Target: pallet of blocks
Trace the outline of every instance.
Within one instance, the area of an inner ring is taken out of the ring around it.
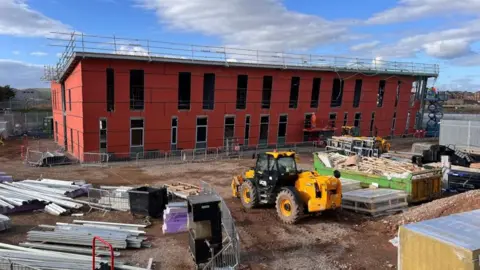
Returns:
[[[356,212],[365,213],[374,216],[378,216],[392,213],[400,211],[408,207],[407,198],[407,193],[399,190],[386,189],[380,188],[371,188],[367,189],[362,189],[345,192],[342,195],[342,208],[352,210]]]
[[[11,228],[11,222],[9,218],[10,217],[5,216],[0,214],[0,232],[3,231],[7,230],[7,229]]]
[[[164,223],[162,227],[162,230],[164,234],[170,233],[174,233],[185,232],[187,231],[187,202],[172,202],[167,204],[166,208],[164,212],[163,217]]]

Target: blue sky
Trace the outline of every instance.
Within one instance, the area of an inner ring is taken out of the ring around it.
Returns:
[[[53,41],[46,39],[54,36],[51,32],[69,32],[74,30],[87,34],[130,37],[174,42],[251,48],[264,50],[283,51],[426,63],[440,64],[440,76],[434,85],[444,90],[457,90],[480,91],[480,0],[365,0],[361,1],[267,0],[25,0],[0,0],[0,84],[10,84],[14,87],[49,87],[38,79],[43,73],[43,65],[55,64],[62,48],[49,46]]]

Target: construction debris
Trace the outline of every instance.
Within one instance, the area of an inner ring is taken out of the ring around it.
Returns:
[[[430,169],[419,167],[409,162],[396,161],[384,158],[364,157],[351,157],[335,153],[329,153],[319,152],[313,154],[315,170],[321,175],[331,176],[335,170],[339,170],[341,174],[341,178],[352,180],[360,181],[362,187],[368,187],[372,186],[377,187],[405,191],[408,195],[407,199],[409,203],[416,203],[435,199],[441,196],[442,192],[441,186],[442,174],[442,169]]]
[[[406,177],[413,172],[425,170],[411,163],[402,162],[384,158],[358,157],[356,156],[352,157],[346,156],[336,153],[328,153],[328,158],[332,167],[339,169],[347,169],[354,170],[366,173],[371,174],[390,177]]]
[[[111,244],[114,248],[118,249],[135,248],[150,247],[150,244],[145,236],[145,231],[138,230],[140,228],[144,228],[145,225],[128,224],[116,224],[88,223],[88,221],[83,224],[78,224],[58,223],[54,226],[48,225],[38,225],[42,230],[32,230],[27,233],[27,241],[32,242],[50,243],[59,244],[63,244],[92,247],[92,236],[96,236],[100,237]]]
[[[66,156],[65,153],[57,151],[53,152],[47,152],[49,151],[45,152],[42,152],[40,156],[35,159],[31,156],[27,160],[27,164],[31,166],[40,167],[49,167],[53,166],[60,165],[72,164],[74,162]]]
[[[11,228],[11,222],[9,218],[10,217],[5,216],[0,214],[0,231],[4,231],[10,228]]]
[[[62,250],[62,252],[50,250],[44,247],[40,248],[40,245],[32,246],[32,243],[23,243],[22,246],[18,246],[0,243],[0,265],[10,265],[10,263],[16,263],[20,265],[38,269],[65,270],[65,269],[74,270],[92,269],[92,257],[91,253],[87,255],[78,254],[78,249],[74,252],[70,253],[72,249],[68,249]],[[115,258],[115,269],[136,270],[145,270],[145,268],[130,266]],[[95,269],[105,269],[100,267],[103,265],[110,264],[111,258],[105,257],[95,257]],[[105,256],[105,251],[101,251],[101,256]]]
[[[188,211],[186,202],[175,202],[167,204],[166,209],[163,214],[164,223],[162,227],[162,230],[164,234],[170,233],[174,233],[185,232],[188,230],[187,225],[187,215]]]
[[[173,194],[178,197],[183,199],[187,199],[188,196],[192,196],[197,195],[200,193],[200,188],[197,186],[186,183],[178,182],[177,183],[167,184],[164,185],[168,188],[168,192]]]

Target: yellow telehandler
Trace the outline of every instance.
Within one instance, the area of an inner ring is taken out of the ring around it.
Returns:
[[[285,223],[290,224],[294,224],[305,214],[319,212],[331,209],[335,209],[341,206],[342,191],[339,172],[335,171],[333,176],[320,176],[318,173],[310,171],[299,171],[297,167],[297,160],[294,152],[285,151],[287,152],[268,152],[257,155],[256,166],[247,171],[243,175],[235,176],[231,184],[232,194],[235,197],[240,198],[241,202],[245,208],[253,208],[259,205],[275,205],[279,218]]]

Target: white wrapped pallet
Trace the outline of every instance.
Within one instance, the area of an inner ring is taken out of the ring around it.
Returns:
[[[10,217],[5,216],[0,214],[0,231],[3,231],[8,229],[11,228],[11,222],[9,218]]]

